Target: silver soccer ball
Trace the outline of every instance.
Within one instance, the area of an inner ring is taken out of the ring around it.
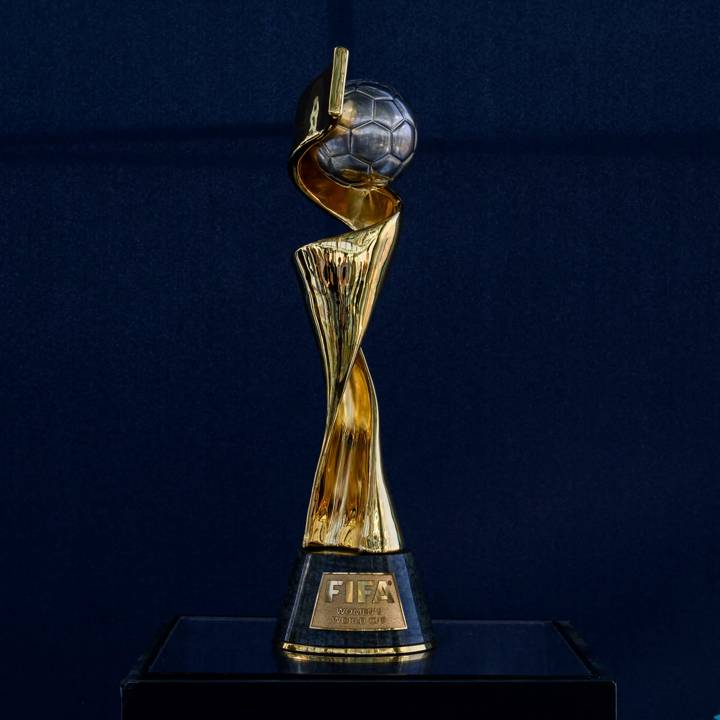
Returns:
[[[417,133],[414,119],[407,105],[393,88],[379,83],[363,80],[357,80],[346,83],[342,114],[335,129],[319,147],[317,157],[320,166],[325,173],[337,181],[355,186],[368,185],[384,185],[396,178],[413,157],[417,143]]]

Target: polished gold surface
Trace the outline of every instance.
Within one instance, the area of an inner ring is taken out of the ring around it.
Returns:
[[[424,653],[432,649],[431,644],[423,643],[411,645],[391,647],[334,647],[314,646],[290,643],[282,643],[282,649],[290,653],[298,653],[328,656],[355,656],[378,657],[387,657],[396,660],[413,653]]]
[[[282,654],[287,658],[300,664],[309,664],[313,663],[351,665],[375,665],[390,664],[394,665],[399,663],[416,662],[429,658],[432,654],[427,650],[412,650],[406,654],[396,652],[389,655],[348,655],[310,654],[306,651],[298,652],[292,652],[285,649]],[[410,648],[414,648],[417,646],[404,646]],[[395,648],[396,651],[403,648]]]
[[[298,187],[312,200],[351,228],[350,232],[307,244],[296,251],[295,259],[320,348],[326,378],[327,408],[325,432],[310,499],[303,544],[311,549],[334,548],[361,552],[390,552],[402,549],[402,541],[384,477],[380,452],[378,407],[374,387],[361,346],[397,238],[401,200],[384,185],[350,186],[334,180],[321,170],[317,161],[318,144],[332,131],[341,111],[347,67],[348,53],[344,48],[335,48],[328,107],[316,109],[318,98],[314,98],[308,126],[291,157],[291,174]],[[318,117],[328,117],[325,127],[318,127]]]
[[[347,75],[347,70],[349,55],[348,49],[341,47],[335,47],[333,55],[333,71],[331,79],[331,83],[328,107],[328,113],[331,117],[336,118],[342,114],[344,91]]]
[[[390,573],[347,573],[325,572],[322,577],[317,594],[309,628],[356,632],[361,631],[377,631],[406,630],[407,626],[401,600],[394,575]]]

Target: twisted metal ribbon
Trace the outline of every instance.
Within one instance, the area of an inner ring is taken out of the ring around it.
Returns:
[[[309,549],[333,548],[359,552],[392,552],[402,549],[402,540],[384,477],[380,451],[378,406],[375,391],[361,345],[398,235],[401,200],[385,186],[351,186],[338,183],[321,171],[316,158],[319,144],[328,136],[341,112],[347,57],[337,50],[328,84],[329,111],[324,127],[318,128],[318,102],[317,85],[311,86],[305,102],[309,110],[306,131],[291,156],[291,174],[298,187],[319,206],[342,221],[352,230],[343,234],[309,243],[296,251],[294,257],[321,352],[326,381],[327,407],[325,431],[309,504],[303,546]]]

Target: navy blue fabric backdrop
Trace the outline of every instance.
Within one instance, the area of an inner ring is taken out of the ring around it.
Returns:
[[[716,2],[305,2],[296,4],[263,3],[4,3],[0,11],[0,350],[3,657],[7,717],[114,717],[118,683],[161,622],[178,613],[269,615],[280,603],[301,532],[325,414],[322,369],[289,258],[296,246],[342,229],[294,189],[285,173],[295,102],[308,80],[328,63],[335,43],[350,47],[350,75],[394,83],[417,114],[419,153],[396,187],[405,202],[404,224],[394,261],[364,345],[380,399],[385,464],[403,530],[420,567],[434,617],[570,618],[619,681],[620,710],[624,718],[709,718],[720,711],[720,584],[718,518],[720,203],[720,10]],[[7,714],[7,707],[24,696],[30,710]]]

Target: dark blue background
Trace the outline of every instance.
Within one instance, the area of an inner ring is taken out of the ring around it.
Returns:
[[[306,83],[329,62],[334,43],[351,48],[350,73],[393,83],[413,106],[421,132],[418,156],[396,187],[406,203],[401,241],[364,345],[380,398],[385,463],[404,532],[422,572],[434,617],[570,618],[618,680],[623,718],[708,718],[720,711],[720,582],[718,528],[720,200],[720,12],[716,2],[355,2],[5,3],[0,12],[0,349],[3,654],[4,709],[24,694],[29,718],[53,707],[63,718],[115,717],[120,680],[160,623],[177,613],[273,615],[284,592],[301,531],[325,415],[321,365],[289,258],[296,246],[342,229],[294,189],[285,172],[295,103]]]

